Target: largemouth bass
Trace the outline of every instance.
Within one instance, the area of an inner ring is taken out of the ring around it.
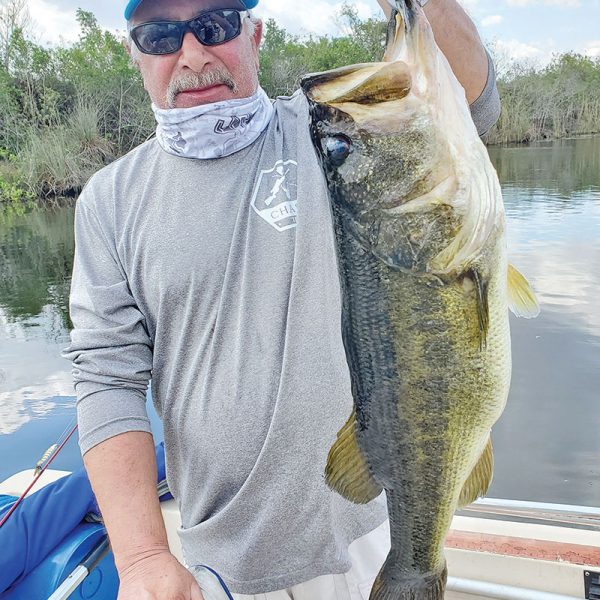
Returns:
[[[326,479],[330,487],[354,502],[367,503],[386,490],[392,548],[373,586],[371,600],[438,600],[444,597],[446,574],[443,544],[455,510],[485,493],[491,480],[493,461],[489,431],[504,409],[510,382],[509,304],[521,316],[536,316],[538,307],[526,280],[506,262],[505,221],[499,181],[472,121],[463,90],[434,41],[433,34],[420,6],[413,0],[396,0],[384,62],[354,65],[305,77],[301,85],[309,101],[312,137],[328,182],[336,240],[342,299],[342,332],[351,378],[354,409],[330,451],[326,467]]]

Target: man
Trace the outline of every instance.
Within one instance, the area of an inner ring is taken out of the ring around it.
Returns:
[[[151,375],[154,402],[164,424],[168,479],[183,516],[180,534],[187,565],[208,564],[221,574],[237,598],[361,599],[365,595],[386,553],[386,509],[378,499],[365,506],[354,506],[327,488],[322,477],[327,451],[351,410],[350,386],[339,326],[340,300],[326,186],[309,138],[307,105],[301,94],[269,103],[258,84],[258,52],[262,25],[242,10],[255,7],[255,0],[130,0],[126,6],[132,57],[140,70],[157,118],[157,136],[92,177],[78,203],[76,223],[77,245],[71,301],[74,328],[69,355],[74,364],[82,452],[109,534],[121,582],[119,600],[201,600],[201,592],[191,574],[170,554],[156,496],[153,442],[145,409],[145,392]],[[455,0],[430,0],[425,7],[439,44],[464,87],[480,134],[496,120],[499,108],[493,70],[474,27]]]

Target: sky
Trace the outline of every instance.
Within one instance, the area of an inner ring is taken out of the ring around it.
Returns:
[[[496,49],[496,55],[506,59],[513,58],[539,65],[546,64],[557,52],[574,51],[593,57],[600,57],[600,0],[459,0],[476,24],[484,41]],[[78,30],[75,14],[77,7],[93,12],[101,26],[113,30],[124,30],[123,11],[125,0],[104,0],[100,3],[96,0],[29,0],[30,13],[36,24],[38,42],[53,44],[77,40]],[[261,0],[254,14],[264,19],[273,18],[287,30],[293,33],[335,34],[340,32],[335,20],[336,13],[342,4],[341,0]],[[349,0],[357,9],[360,16],[364,18],[381,14],[376,0]],[[430,0],[437,3],[445,0]]]

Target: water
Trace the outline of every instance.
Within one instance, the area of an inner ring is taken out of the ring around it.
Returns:
[[[512,319],[513,375],[508,405],[493,433],[496,459],[495,476],[489,496],[516,499],[600,506],[600,311],[597,306],[600,295],[600,137],[539,144],[529,148],[492,148],[490,152],[502,184],[507,215],[509,258],[529,279],[538,296],[542,312],[536,320]]]
[[[491,497],[600,506],[600,311],[597,307],[600,296],[600,137],[541,144],[533,147],[495,148],[489,150],[502,181],[507,213],[510,260],[528,277],[539,297],[542,313],[536,320],[512,319],[513,355],[513,381],[508,405],[493,434],[496,462]],[[73,208],[64,207],[51,210],[36,210],[22,216],[0,213],[0,481],[16,471],[29,468],[73,420],[75,412],[69,364],[58,356],[68,342],[69,325],[67,305],[73,243],[72,230]],[[52,467],[72,470],[81,464],[76,442],[71,441]]]

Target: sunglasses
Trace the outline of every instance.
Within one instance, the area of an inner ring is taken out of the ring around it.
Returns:
[[[217,9],[203,12],[188,21],[159,21],[143,23],[131,29],[130,35],[139,50],[144,54],[157,55],[165,55],[179,51],[182,46],[184,36],[189,30],[203,46],[214,46],[223,44],[239,36],[242,28],[242,12],[245,16],[246,12],[233,9]]]

